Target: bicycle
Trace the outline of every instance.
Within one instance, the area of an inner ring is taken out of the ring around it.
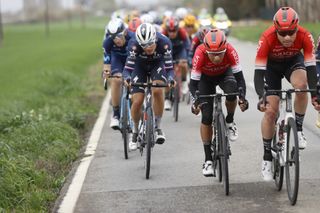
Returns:
[[[146,149],[145,168],[145,175],[146,179],[149,179],[150,174],[151,158],[151,151],[155,144],[154,131],[155,133],[154,122],[154,118],[152,106],[152,93],[151,88],[154,87],[168,87],[168,84],[164,83],[165,84],[156,84],[151,81],[150,74],[148,74],[147,77],[147,82],[145,83],[131,83],[131,86],[145,87],[145,94],[144,107],[142,119],[141,124],[139,127],[139,131],[138,140],[139,146],[138,146],[142,157],[144,149],[145,147]]]
[[[122,83],[121,91],[120,108],[119,129],[122,135],[124,150],[124,155],[125,159],[128,159],[128,152],[130,151],[128,146],[129,142],[129,136],[132,132],[132,125],[133,127],[130,110],[131,106],[131,105],[129,96],[130,92],[123,82]],[[106,91],[107,89],[107,82],[105,78],[104,83],[104,87]],[[107,78],[123,78],[120,76],[110,76]]]
[[[291,205],[295,205],[298,197],[300,167],[299,150],[299,146],[296,123],[293,113],[292,104],[292,94],[300,92],[314,92],[314,89],[298,89],[276,90],[269,90],[265,85],[265,91],[263,97],[263,103],[266,104],[266,98],[267,94],[278,95],[280,96],[280,108],[275,126],[275,133],[272,142],[271,152],[273,157],[272,162],[272,168],[273,176],[275,181],[276,189],[281,192],[285,172],[288,197]],[[319,91],[319,84],[316,89]]]
[[[171,104],[173,107],[173,117],[175,122],[179,121],[178,120],[179,114],[179,106],[181,95],[181,82],[182,84],[181,77],[181,72],[177,61],[174,61],[175,79],[176,83],[175,87],[170,89],[170,98]]]
[[[242,89],[240,89],[239,92],[233,93],[220,93],[205,95],[200,95],[198,90],[195,96],[197,106],[199,99],[204,98],[213,98],[213,110],[214,108],[213,116],[214,136],[213,140],[211,140],[211,144],[213,164],[213,170],[214,172],[213,177],[216,177],[216,171],[218,171],[218,178],[219,182],[223,181],[225,193],[227,195],[229,195],[229,170],[228,165],[230,158],[231,152],[226,124],[225,117],[222,108],[222,97],[235,96],[243,97],[242,93]],[[207,104],[206,102],[199,105]]]

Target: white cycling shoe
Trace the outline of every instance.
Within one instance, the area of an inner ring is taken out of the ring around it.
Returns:
[[[264,181],[269,182],[273,180],[272,167],[272,161],[267,161],[263,160],[262,163],[262,176]]]
[[[238,132],[237,127],[235,123],[236,122],[231,122],[233,123],[226,123],[227,128],[228,130],[228,134],[229,140],[233,142],[237,140],[238,136]]]
[[[213,168],[212,166],[213,162],[211,161],[206,161],[203,165],[203,167],[202,172],[205,177],[208,177],[213,176]]]

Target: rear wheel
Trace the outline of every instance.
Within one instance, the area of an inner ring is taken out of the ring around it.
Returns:
[[[287,160],[285,164],[286,178],[286,182],[288,195],[291,205],[295,205],[297,200],[299,185],[299,148],[297,132],[295,120],[293,118],[289,118],[288,123],[286,128],[287,134],[286,155]]]
[[[222,114],[219,114],[218,117],[218,121],[217,126],[219,142],[219,147],[221,147],[220,157],[222,174],[222,178],[226,195],[229,195],[229,180],[228,161],[229,157],[228,146],[227,136],[226,131],[225,120]]]
[[[176,122],[178,121],[179,111],[180,94],[180,83],[178,80],[177,84],[174,89],[174,96],[173,111],[174,121]]]
[[[146,179],[149,179],[150,174],[151,158],[151,152],[153,145],[154,141],[153,130],[153,119],[152,112],[151,108],[148,108],[147,111],[146,129],[146,133],[145,137],[146,145]]]

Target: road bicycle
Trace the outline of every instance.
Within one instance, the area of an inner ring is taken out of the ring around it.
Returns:
[[[205,95],[201,95],[198,90],[195,95],[195,99],[196,99],[195,103],[200,105],[207,104],[207,102],[200,103],[200,99],[213,98],[213,115],[214,137],[211,143],[212,154],[213,164],[213,169],[214,173],[213,176],[216,177],[216,172],[218,172],[218,178],[219,182],[223,182],[225,193],[227,195],[229,195],[229,171],[228,164],[230,159],[231,151],[228,136],[228,130],[226,124],[225,117],[222,108],[222,97],[235,96],[243,97],[242,93],[243,89],[240,89],[239,92],[233,93],[220,93]]]
[[[286,184],[288,196],[291,205],[295,205],[297,201],[299,185],[300,164],[299,151],[299,143],[298,139],[296,123],[292,107],[292,93],[309,92],[314,92],[315,90],[309,89],[298,89],[276,90],[268,90],[266,85],[264,94],[263,99],[264,104],[266,104],[266,96],[269,94],[275,95],[279,95],[280,98],[278,118],[276,122],[275,129],[275,133],[273,138],[271,152],[273,157],[272,162],[272,168],[273,176],[277,190],[281,192],[285,172]],[[320,91],[318,84],[317,90]]]
[[[142,119],[139,126],[139,134],[137,139],[138,139],[139,146],[138,146],[142,157],[143,155],[144,149],[146,149],[145,168],[145,175],[146,179],[149,179],[150,174],[151,158],[151,152],[154,146],[155,142],[155,136],[154,117],[152,105],[152,93],[151,89],[154,87],[160,88],[163,87],[168,87],[168,84],[164,83],[160,84],[153,83],[151,80],[150,75],[149,73],[147,76],[147,82],[145,83],[131,83],[131,86],[144,87],[145,89],[144,103],[144,107]]]
[[[130,110],[131,109],[130,96],[129,98],[130,93],[129,89],[125,86],[124,82],[122,82],[121,91],[120,108],[119,129],[122,135],[124,150],[124,155],[125,159],[128,159],[128,152],[130,151],[128,146],[129,142],[129,137],[132,132],[132,128],[133,124],[132,122]],[[108,78],[123,78],[120,76],[109,76]],[[105,79],[104,84],[104,88],[107,89],[107,82]]]

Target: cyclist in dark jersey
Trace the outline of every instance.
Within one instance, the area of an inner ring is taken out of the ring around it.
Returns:
[[[206,34],[203,44],[199,45],[193,58],[193,65],[191,73],[190,88],[193,104],[191,109],[194,114],[198,114],[200,112],[200,108],[195,105],[194,101],[195,91],[198,89],[201,95],[216,94],[216,86],[218,85],[227,93],[233,93],[238,92],[239,87],[243,88],[243,94],[245,97],[246,86],[239,60],[238,54],[231,44],[227,43],[225,34],[221,30],[213,29]],[[200,130],[205,154],[205,162],[203,165],[203,176],[212,176],[213,174],[211,149],[210,144],[213,133],[212,125],[213,113],[213,100],[209,98],[201,101],[208,103],[201,106],[202,117]],[[226,120],[228,131],[228,136],[231,141],[235,141],[239,135],[234,120],[234,115],[237,102],[237,96],[228,96],[225,103],[227,110]],[[248,102],[244,97],[238,101],[241,110],[244,111],[248,108]]]
[[[120,19],[112,19],[106,27],[106,32],[103,43],[104,56],[103,75],[103,79],[110,75],[121,76],[126,61],[127,55],[127,48],[128,42],[134,35],[133,33],[128,31],[125,26],[124,22]],[[111,94],[113,110],[113,115],[111,118],[110,127],[114,129],[119,129],[120,107],[119,108],[120,102],[121,80],[116,78],[113,78],[111,84]]]
[[[158,33],[153,25],[149,23],[143,23],[137,28],[135,37],[130,40],[128,47],[129,55],[127,59],[123,74],[126,81],[139,82],[146,82],[147,78],[147,73],[150,73],[152,81],[156,83],[173,82],[174,75],[171,51],[172,51],[172,46],[170,40],[165,36],[160,33]],[[132,138],[129,144],[129,148],[134,151],[137,147],[138,126],[141,115],[141,109],[144,98],[144,89],[139,87],[132,87],[131,91],[132,93],[132,102],[131,113],[134,124]],[[164,106],[163,88],[152,88],[153,100],[153,107],[155,118],[155,139],[156,143],[161,144],[165,142],[165,136],[160,127]]]
[[[274,17],[274,24],[263,33],[259,41],[255,64],[255,71],[254,82],[256,91],[260,99],[258,106],[259,111],[265,112],[261,124],[262,138],[264,146],[264,153],[262,165],[262,176],[265,181],[269,181],[273,180],[271,168],[271,162],[272,158],[271,151],[271,143],[274,133],[274,124],[276,120],[279,109],[279,97],[276,95],[267,96],[267,105],[262,104],[262,100],[264,83],[267,83],[269,89],[281,89],[281,80],[285,77],[295,89],[306,89],[309,84],[309,89],[315,89],[317,81],[314,51],[314,43],[312,35],[298,24],[299,20],[298,15],[291,7],[282,7],[276,13]],[[299,148],[304,149],[306,146],[306,139],[303,133],[303,123],[308,101],[308,97],[306,93],[297,93],[295,97],[295,101],[294,105],[297,128],[299,140]],[[318,111],[320,108],[316,101],[316,94],[312,92],[312,103]]]

